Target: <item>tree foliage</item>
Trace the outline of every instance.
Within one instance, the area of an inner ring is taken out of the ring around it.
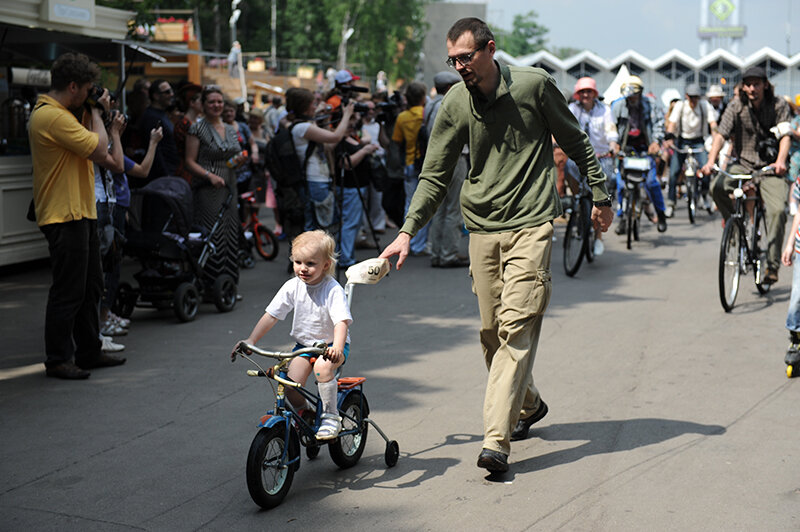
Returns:
[[[511,31],[500,29],[492,28],[495,35],[498,47],[513,56],[517,57],[537,52],[544,49],[547,41],[546,36],[549,30],[537,22],[538,14],[532,10],[525,14],[515,15],[513,21]]]
[[[382,69],[391,77],[413,77],[422,47],[427,26],[424,20],[424,6],[427,0],[327,0],[277,0],[276,48],[278,58],[307,59],[320,59],[326,64],[335,65],[343,32],[343,27],[346,17],[354,31],[347,42],[347,63],[361,63],[368,75],[373,76]],[[136,11],[138,22],[155,22],[154,9],[197,9],[203,48],[210,51],[227,52],[231,42],[228,21],[231,14],[231,2],[212,0],[97,0],[98,4]],[[271,46],[271,12],[272,0],[242,0],[238,7],[242,11],[236,29],[236,36],[245,51],[268,51]]]

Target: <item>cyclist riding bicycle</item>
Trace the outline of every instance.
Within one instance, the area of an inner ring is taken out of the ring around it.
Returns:
[[[610,107],[599,100],[598,93],[595,80],[590,77],[583,77],[578,80],[574,88],[573,97],[575,101],[569,104],[569,109],[576,118],[582,129],[586,132],[598,158],[602,169],[606,176],[608,190],[610,191],[614,174],[614,157],[619,150],[619,137],[616,124],[612,116]],[[578,181],[581,177],[577,164],[571,160],[566,160],[565,173],[569,180],[570,187],[575,194],[578,189]],[[604,250],[601,231],[595,230],[596,238],[593,250],[594,255],[598,256],[602,254]]]
[[[657,154],[664,139],[664,119],[663,110],[654,98],[643,94],[643,82],[638,76],[629,76],[621,87],[622,97],[611,104],[611,111],[619,132],[621,150],[631,149],[640,152],[647,152],[651,161],[651,167],[644,185],[649,198],[656,210],[658,232],[665,232],[667,228],[664,199],[656,173],[656,162],[653,155]],[[624,184],[618,172],[616,175],[618,199],[621,206]],[[616,234],[623,234],[626,230],[625,220],[620,216],[620,222],[616,230]]]
[[[674,146],[679,149],[689,148],[702,150],[694,156],[701,167],[707,162],[707,155],[704,149],[705,140],[717,127],[717,113],[708,101],[701,100],[702,92],[698,83],[690,83],[685,90],[686,99],[676,103],[670,115],[667,120],[665,140],[665,148]],[[677,199],[677,186],[678,178],[687,155],[676,150],[671,157],[667,207],[665,213],[667,217],[672,217]],[[705,203],[705,193],[708,189],[708,181],[705,177],[700,184]]]
[[[769,165],[774,169],[774,175],[763,175],[760,184],[761,194],[766,211],[768,249],[767,256],[768,268],[763,282],[770,284],[777,282],[786,220],[785,209],[788,195],[789,185],[784,176],[787,170],[787,161],[791,140],[788,134],[790,130],[791,112],[785,100],[775,96],[773,86],[768,82],[765,70],[760,67],[750,67],[742,74],[743,84],[740,96],[729,104],[722,117],[706,164],[701,171],[710,176],[724,141],[733,137],[734,151],[739,157],[727,170],[732,174],[745,174]],[[733,211],[733,204],[729,196],[736,185],[734,181],[719,175],[711,182],[712,197],[726,221]]]

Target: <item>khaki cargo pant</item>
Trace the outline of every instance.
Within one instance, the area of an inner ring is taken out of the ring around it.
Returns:
[[[537,227],[497,234],[471,234],[469,248],[473,292],[477,295],[481,320],[480,340],[489,374],[484,403],[484,448],[510,454],[510,434],[520,417],[526,417],[537,409],[541,400],[533,381],[532,370],[544,313],[549,303],[551,292],[550,267],[553,227],[549,222]]]

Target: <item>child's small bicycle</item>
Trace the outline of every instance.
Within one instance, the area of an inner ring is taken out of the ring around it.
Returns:
[[[247,371],[248,376],[265,377],[277,383],[275,407],[260,419],[258,431],[250,447],[246,467],[248,490],[254,502],[263,508],[270,509],[280,504],[288,493],[295,473],[300,467],[300,445],[305,446],[308,459],[316,458],[322,445],[327,445],[332,460],[343,470],[357,464],[364,450],[367,439],[368,425],[372,425],[386,442],[384,458],[388,468],[396,465],[399,455],[399,444],[388,437],[369,416],[369,405],[363,391],[364,377],[338,377],[338,407],[342,422],[342,429],[336,439],[324,441],[316,440],[316,432],[321,423],[322,403],[318,395],[288,378],[287,374],[290,361],[295,357],[304,354],[323,356],[327,347],[324,342],[292,352],[267,351],[240,341],[235,351],[260,369]],[[372,259],[353,266],[346,273],[348,280],[346,291],[350,303],[353,284],[374,284],[388,272],[388,262],[383,259]],[[286,387],[293,388],[315,408],[298,410],[285,398]],[[278,360],[277,365],[264,369],[250,357],[252,353]],[[385,261],[385,265],[376,266],[374,261]]]

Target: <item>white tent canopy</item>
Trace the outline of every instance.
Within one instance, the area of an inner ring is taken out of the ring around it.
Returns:
[[[610,85],[603,94],[604,102],[609,105],[615,100],[621,97],[621,86],[623,83],[630,75],[626,65],[622,64],[616,76]]]

